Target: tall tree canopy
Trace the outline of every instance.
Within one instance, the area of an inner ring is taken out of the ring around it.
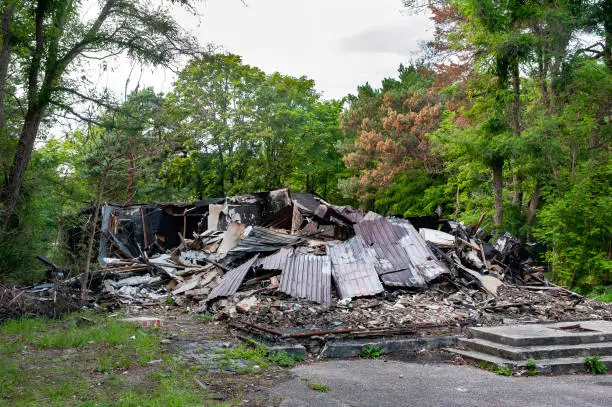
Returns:
[[[12,159],[3,159],[5,178],[2,186],[3,224],[7,226],[18,202],[20,192],[42,120],[53,111],[63,111],[79,116],[73,105],[86,101],[92,101],[109,106],[108,102],[101,95],[92,95],[85,87],[86,75],[76,80],[75,69],[79,63],[91,58],[103,59],[109,55],[125,54],[146,63],[157,64],[171,64],[178,55],[192,53],[197,51],[195,41],[183,32],[179,25],[171,18],[167,7],[154,5],[152,1],[118,0],[107,0],[100,2],[98,11],[93,18],[86,20],[81,19],[81,0],[47,0],[27,1],[7,0],[2,2],[2,47],[0,55],[0,133],[4,142],[15,145]],[[5,105],[11,82],[20,84],[14,88],[23,90],[13,95],[23,107],[18,139],[5,130]]]
[[[180,73],[173,92],[168,95],[164,112],[174,141],[178,143],[176,152],[165,165],[162,176],[169,187],[187,192],[183,199],[193,199],[270,189],[288,186],[329,197],[335,194],[338,175],[343,169],[334,146],[341,136],[338,127],[338,116],[342,106],[338,101],[322,102],[314,89],[314,82],[304,77],[296,78],[276,73],[267,75],[257,68],[244,64],[239,56],[231,54],[217,54],[194,59]]]

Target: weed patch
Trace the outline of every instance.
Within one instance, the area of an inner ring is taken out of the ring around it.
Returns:
[[[536,360],[532,358],[527,360],[526,366],[528,370],[528,375],[530,376],[534,376],[537,374],[537,370]]]
[[[283,367],[291,367],[297,362],[303,360],[303,358],[299,356],[293,356],[284,351],[271,352],[263,347],[247,348],[241,345],[233,349],[227,349],[223,351],[225,358],[224,362],[230,364],[232,360],[246,362],[248,367],[258,366],[263,369],[270,367],[272,365]]]
[[[329,389],[327,385],[319,383],[313,382],[308,382],[307,384],[312,390],[320,392],[327,392]]]
[[[597,354],[589,358],[585,358],[585,363],[586,369],[594,375],[603,375],[607,374],[607,366],[603,362],[599,360],[599,356]]]
[[[489,368],[490,371],[503,376],[512,376],[512,370],[507,366],[503,365],[499,365],[492,363]]]
[[[362,358],[368,358],[375,359],[380,357],[384,355],[384,349],[378,346],[366,345],[361,351],[359,355]]]
[[[489,363],[482,361],[481,361],[479,365],[481,369],[485,369],[496,374],[504,376],[511,376],[513,372],[512,371],[508,366],[504,365],[498,365],[494,363],[487,364]]]

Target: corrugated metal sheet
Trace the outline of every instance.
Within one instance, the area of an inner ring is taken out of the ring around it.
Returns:
[[[218,285],[212,290],[207,299],[207,301],[211,301],[216,298],[221,297],[226,297],[235,294],[245,277],[251,267],[255,262],[259,255],[257,254],[249,260],[237,267],[227,272],[220,281]]]
[[[255,262],[254,266],[261,266],[265,270],[284,270],[287,260],[293,253],[293,248],[283,248],[276,253],[262,258],[261,257]]]
[[[331,260],[332,268],[332,274],[340,297],[344,298],[373,295],[383,291],[383,287],[379,279],[374,265],[375,260],[371,249],[366,247],[360,236],[355,236],[349,240],[341,243],[329,243],[326,245],[328,254]]]
[[[323,199],[313,194],[307,193],[291,193],[291,197],[298,208],[306,214],[311,215],[316,211],[320,204],[327,204]]]
[[[419,234],[409,221],[391,217],[390,221],[394,224],[399,226],[406,231],[406,235],[401,240],[401,244],[406,251],[413,265],[418,271],[427,283],[443,274],[450,273],[447,267],[440,262],[433,253],[423,238]]]
[[[228,252],[233,254],[249,252],[270,252],[275,251],[290,244],[294,243],[300,238],[293,236],[279,233],[268,230],[264,228],[254,226],[248,231],[248,235],[235,247]]]
[[[293,254],[289,255],[280,278],[280,285],[279,290],[297,298],[304,298],[325,305],[331,304],[331,264],[329,256],[316,256],[293,252]]]
[[[407,220],[381,218],[364,222],[354,225],[356,234],[362,237],[366,245],[375,251],[375,267],[382,280],[386,285],[393,286],[422,287],[429,281],[448,271],[435,257],[425,242]]]

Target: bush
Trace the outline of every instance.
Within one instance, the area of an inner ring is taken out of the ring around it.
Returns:
[[[589,165],[585,165],[579,176],[582,182],[576,182],[568,188],[567,192],[557,197],[551,197],[547,205],[543,207],[539,215],[539,221],[534,231],[535,237],[549,247],[545,257],[552,267],[554,281],[564,286],[610,284],[612,272],[612,261],[608,257],[610,229],[612,222],[612,188],[609,183],[612,178],[612,165],[597,168],[592,172]]]

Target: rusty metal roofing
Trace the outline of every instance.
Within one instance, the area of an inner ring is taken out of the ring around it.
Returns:
[[[375,261],[372,249],[366,247],[360,235],[341,243],[329,243],[326,245],[328,254],[331,260],[332,268],[332,274],[339,294],[341,298],[346,298],[373,295],[383,291],[383,288],[378,276],[374,265]]]
[[[280,285],[279,290],[297,298],[304,298],[325,305],[331,304],[331,264],[329,256],[323,256],[309,255],[295,252],[286,258],[287,260],[280,278]]]
[[[249,231],[247,227],[248,234],[238,245],[228,252],[235,254],[249,252],[271,252],[296,242],[300,238],[272,231],[264,228],[253,226]]]
[[[435,257],[425,242],[408,221],[401,219],[378,218],[373,220],[364,221],[355,225],[355,232],[363,238],[365,244],[373,249],[375,254],[375,268],[383,282],[390,286],[422,287],[429,281],[448,271]]]
[[[207,301],[211,301],[216,298],[221,297],[226,297],[235,294],[251,267],[260,255],[258,253],[249,260],[237,267],[227,272],[220,281],[218,285],[212,290],[207,299]]]

